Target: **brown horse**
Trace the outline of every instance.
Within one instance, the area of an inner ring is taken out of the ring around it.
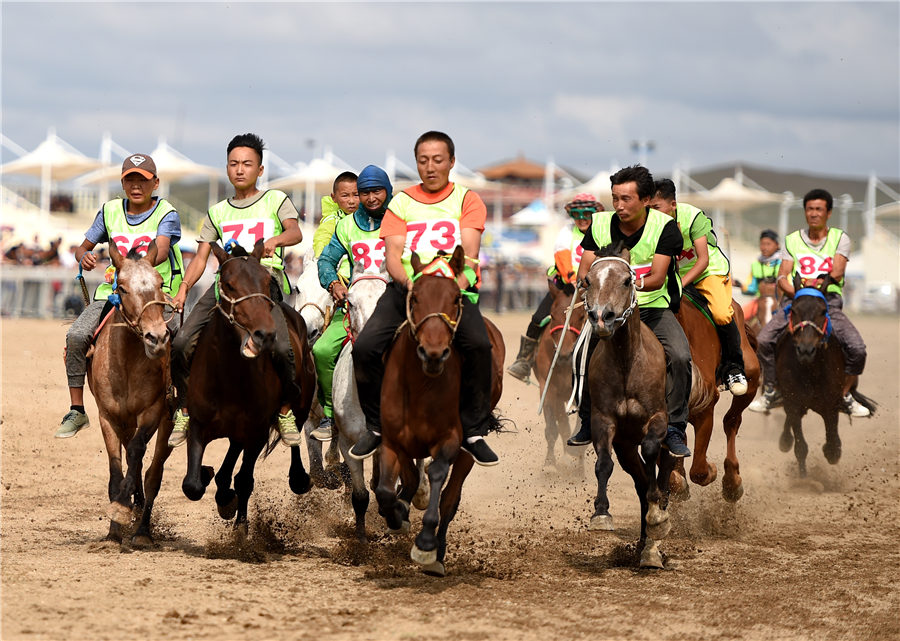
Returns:
[[[555,280],[548,280],[548,288],[553,299],[550,316],[550,324],[542,331],[536,351],[533,370],[542,390],[548,385],[542,410],[545,422],[545,436],[547,447],[544,465],[555,466],[556,462],[554,450],[556,441],[560,439],[564,447],[566,442],[572,433],[565,406],[571,394],[573,381],[572,370],[573,351],[580,332],[585,323],[583,304],[579,302],[572,311],[569,321],[569,326],[565,328],[566,309],[573,303],[574,286],[568,284],[561,288]],[[548,384],[548,373],[558,346],[559,354]]]
[[[685,296],[676,317],[684,330],[690,345],[692,361],[692,384],[689,402],[689,421],[695,428],[695,441],[690,476],[691,480],[698,485],[707,486],[717,478],[717,466],[706,458],[714,422],[714,410],[720,396],[717,381],[717,369],[721,360],[721,346],[715,326],[698,307]],[[722,487],[723,497],[729,501],[736,501],[744,494],[736,448],[736,437],[742,421],[742,413],[752,401],[759,386],[760,368],[755,351],[755,337],[748,337],[742,309],[738,303],[731,301],[735,320],[740,332],[745,374],[748,382],[748,390],[744,395],[732,397],[730,406],[722,421],[727,440]],[[678,464],[672,479],[672,489],[677,493],[686,493],[687,489],[682,460]]]
[[[215,243],[211,246],[220,264],[218,276],[219,304],[200,336],[192,363],[187,403],[190,414],[187,452],[189,465],[181,487],[190,500],[200,500],[213,476],[213,468],[201,464],[207,443],[219,438],[229,438],[229,449],[215,478],[217,487],[215,498],[220,516],[228,520],[237,513],[234,526],[246,529],[248,501],[254,486],[253,476],[255,464],[271,433],[273,440],[267,451],[271,451],[277,441],[276,421],[282,399],[282,385],[274,366],[271,352],[277,330],[272,310],[276,304],[269,296],[271,276],[259,262],[264,248],[260,240],[250,256],[238,245],[230,256]],[[301,391],[290,400],[296,421],[301,425],[309,413],[315,389],[315,375],[303,320],[289,305],[281,302],[280,307],[287,323],[296,367],[295,381]],[[290,487],[298,495],[310,489],[310,478],[303,466],[298,445],[291,448]],[[241,469],[234,477],[234,490],[231,489],[232,471],[241,452],[243,456]]]
[[[601,249],[586,278],[585,308],[594,334],[600,338],[590,360],[588,381],[591,395],[591,434],[597,457],[595,468],[598,486],[590,528],[594,530],[613,530],[607,493],[608,482],[613,469],[611,450],[615,450],[618,459],[624,470],[632,477],[641,505],[641,567],[662,568],[664,563],[656,542],[665,537],[672,528],[665,508],[669,477],[674,463],[673,457],[661,445],[667,431],[666,378],[666,362],[664,350],[652,330],[639,320],[634,273],[629,263],[629,251],[620,244]]]
[[[409,528],[409,503],[416,492],[419,480],[415,459],[433,457],[427,471],[430,484],[429,503],[423,518],[423,526],[411,551],[411,558],[421,565],[426,573],[443,576],[447,529],[458,508],[463,483],[474,463],[471,455],[461,449],[463,434],[459,414],[461,371],[461,359],[452,343],[462,311],[462,298],[456,279],[437,275],[420,275],[411,286],[407,300],[407,320],[398,332],[387,358],[382,386],[382,442],[379,461],[379,482],[376,493],[380,513],[393,531]],[[494,408],[501,395],[505,349],[501,333],[489,320],[484,319],[492,346],[492,377],[491,404]],[[463,248],[458,245],[448,263],[454,274],[462,273],[465,258]],[[412,264],[415,273],[421,272],[423,265],[413,253]],[[399,494],[395,488],[398,474],[403,482]]]
[[[759,296],[745,305],[742,310],[746,319],[746,328],[755,336],[771,319],[778,307],[777,288],[774,279],[769,278],[759,282]]]
[[[121,542],[123,525],[131,523],[133,498],[135,507],[143,508],[139,524],[132,538],[132,545],[145,548],[153,543],[150,530],[152,508],[160,487],[164,463],[171,451],[166,444],[172,429],[171,412],[168,402],[170,343],[166,320],[166,302],[162,289],[162,278],[153,266],[157,253],[156,242],[151,242],[145,257],[141,258],[133,250],[125,258],[111,245],[110,256],[117,271],[114,294],[120,298],[114,316],[100,330],[89,356],[87,375],[89,385],[98,405],[101,428],[108,456],[110,477],[108,484],[110,528],[106,539]],[[157,433],[153,457],[142,486],[141,477],[143,459],[149,440]],[[123,446],[126,452],[127,474],[123,476],[121,455]]]
[[[841,443],[838,431],[838,421],[844,381],[844,358],[840,345],[832,333],[825,295],[828,285],[833,282],[829,274],[818,287],[803,287],[798,276],[794,279],[795,295],[788,312],[789,316],[788,330],[780,340],[776,348],[776,373],[784,400],[785,422],[779,444],[782,451],[787,453],[793,444],[800,477],[805,477],[808,448],[802,432],[802,417],[811,409],[824,419],[826,440],[822,450],[829,464],[836,464],[841,456]],[[854,389],[850,392],[857,401],[874,413],[877,404]]]

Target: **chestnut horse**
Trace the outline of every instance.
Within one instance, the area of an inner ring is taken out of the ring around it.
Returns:
[[[715,406],[720,396],[717,381],[717,372],[721,359],[721,346],[717,331],[711,319],[685,294],[676,316],[689,341],[692,361],[692,384],[689,402],[689,421],[695,428],[695,441],[690,473],[691,481],[703,487],[712,483],[717,477],[717,465],[707,460],[707,451],[713,429]],[[760,368],[755,351],[755,337],[748,337],[742,309],[738,303],[731,301],[735,320],[740,332],[745,374],[748,382],[748,390],[744,395],[732,397],[730,406],[723,419],[723,425],[727,440],[722,493],[726,500],[734,502],[744,495],[736,446],[736,437],[742,421],[742,414],[752,401],[759,386]],[[677,493],[688,493],[682,461],[678,462],[672,481],[672,489]]]
[[[247,505],[254,486],[254,466],[271,433],[273,439],[268,451],[274,447],[278,437],[276,421],[282,401],[282,385],[274,367],[271,352],[276,330],[273,309],[276,304],[270,297],[270,274],[259,262],[264,248],[261,240],[249,255],[237,245],[230,256],[215,243],[212,250],[220,264],[218,274],[218,304],[199,338],[192,364],[187,403],[190,414],[187,449],[188,467],[181,488],[190,500],[200,500],[213,476],[213,468],[201,464],[207,443],[219,438],[229,438],[229,447],[221,467],[215,476],[217,488],[215,498],[220,516],[228,520],[237,513],[234,526],[247,529]],[[303,320],[297,312],[285,302],[279,306],[287,322],[296,368],[295,382],[301,391],[291,399],[295,420],[301,425],[309,413],[315,390],[315,374]],[[304,469],[298,445],[291,448],[290,487],[298,495],[310,489],[310,478]],[[231,489],[232,471],[241,452],[243,456],[241,469],[234,477],[234,490]]]
[[[475,461],[461,446],[463,435],[459,411],[462,370],[462,360],[453,344],[456,328],[462,313],[462,294],[455,277],[420,274],[424,266],[414,252],[411,265],[418,276],[410,288],[407,299],[407,319],[398,332],[387,357],[382,385],[382,441],[379,457],[379,483],[376,489],[379,512],[394,531],[409,528],[409,503],[416,492],[419,480],[415,459],[433,457],[427,471],[430,484],[429,504],[423,517],[423,525],[411,551],[411,558],[422,566],[426,573],[443,577],[447,529],[458,508],[463,483]],[[484,319],[492,347],[492,375],[491,406],[495,407],[501,396],[505,347],[499,330],[488,319]],[[463,248],[458,245],[448,262],[453,274],[462,273],[465,257]],[[402,482],[399,496],[396,488],[398,473]],[[493,416],[493,428],[500,427]],[[440,256],[431,264],[448,258]]]
[[[117,272],[113,295],[119,299],[113,317],[101,327],[89,355],[87,379],[98,406],[101,428],[109,461],[110,478],[108,488],[110,525],[107,539],[122,542],[122,526],[131,523],[132,504],[143,508],[139,524],[132,538],[132,545],[145,548],[153,543],[150,530],[152,508],[161,484],[164,463],[171,451],[166,442],[172,429],[172,412],[167,401],[167,393],[170,385],[169,366],[171,345],[165,316],[171,313],[162,290],[162,278],[153,266],[157,253],[155,241],[150,243],[145,257],[141,258],[133,250],[124,258],[112,243],[109,254]],[[142,486],[141,477],[143,459],[149,440],[157,433],[153,457]],[[123,478],[121,454],[123,445],[126,451],[127,473]]]
[[[666,362],[664,350],[652,330],[639,320],[634,273],[629,263],[629,251],[621,245],[601,248],[586,277],[585,309],[594,334],[600,338],[590,360],[588,380],[591,398],[591,435],[597,458],[595,469],[598,485],[590,526],[591,530],[614,530],[607,492],[608,482],[613,469],[611,449],[615,450],[618,459],[624,470],[632,477],[641,504],[640,567],[663,568],[663,559],[656,542],[667,535],[671,527],[666,509],[668,481],[674,462],[669,452],[661,447],[667,429],[666,380]]]
[[[743,306],[742,310],[744,314],[747,329],[755,336],[771,319],[778,307],[777,289],[775,279],[769,278],[760,281],[758,284],[759,290],[759,296]]]
[[[824,456],[830,464],[836,464],[841,456],[841,443],[838,432],[838,421],[844,381],[844,358],[841,347],[832,333],[825,295],[827,287],[833,282],[829,274],[818,287],[803,287],[797,275],[794,281],[795,293],[792,303],[784,309],[790,321],[787,330],[776,346],[776,373],[783,398],[783,405],[786,416],[779,444],[781,451],[788,452],[793,444],[800,477],[805,477],[808,448],[802,432],[802,417],[810,410],[819,414],[825,422],[825,443],[823,447]],[[850,392],[856,400],[872,412],[876,409],[876,403],[853,388]]]
[[[536,350],[533,370],[542,390],[549,384],[542,409],[545,422],[545,438],[547,445],[545,465],[552,466],[556,465],[554,449],[556,441],[560,439],[564,447],[567,440],[572,434],[565,406],[571,394],[573,382],[572,365],[574,347],[585,321],[583,304],[579,301],[571,313],[568,328],[564,331],[567,308],[573,303],[574,286],[567,284],[562,287],[554,280],[548,280],[548,288],[553,299],[550,315],[550,323],[542,332]],[[558,358],[548,384],[548,373],[558,346],[561,341]]]

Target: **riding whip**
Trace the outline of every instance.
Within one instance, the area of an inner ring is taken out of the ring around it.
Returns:
[[[577,282],[572,297],[572,301],[567,310],[564,323],[561,334],[561,337],[557,344],[553,359],[552,359],[541,395],[537,414],[541,414],[544,402],[549,385],[550,380],[562,346],[563,340],[569,327],[571,315],[573,310],[576,305],[577,296],[579,289]]]
[[[76,278],[80,285],[82,295],[85,306],[90,305],[90,299],[87,287],[85,280],[83,276],[83,270],[81,261],[79,261],[79,269]]]

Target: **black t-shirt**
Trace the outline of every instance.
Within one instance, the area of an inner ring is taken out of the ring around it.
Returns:
[[[671,257],[668,269],[668,291],[671,301],[670,308],[676,312],[680,306],[680,295],[677,278],[677,257],[681,254],[683,238],[676,222],[673,218],[665,224],[654,253]],[[610,231],[611,245],[621,240],[630,251],[640,240],[644,231],[644,225],[631,235],[627,235],[620,230],[618,216],[612,215],[610,222]],[[591,227],[585,233],[580,246],[584,249],[597,253],[599,249],[593,236]]]

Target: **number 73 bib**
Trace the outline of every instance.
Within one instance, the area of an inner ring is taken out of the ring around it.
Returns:
[[[437,252],[442,250],[448,253],[452,252],[456,245],[461,244],[461,234],[458,220],[448,219],[435,219],[431,220],[423,220],[407,223],[407,237],[406,244],[409,251],[417,253],[424,260],[432,258]]]

